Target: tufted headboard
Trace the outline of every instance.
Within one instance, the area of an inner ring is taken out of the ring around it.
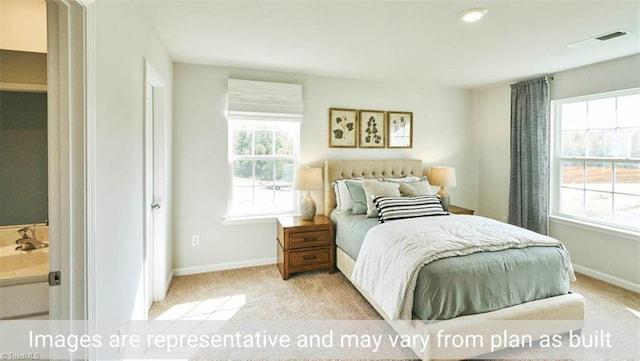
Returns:
[[[421,177],[423,173],[422,161],[417,159],[386,159],[382,160],[328,160],[324,162],[324,215],[328,217],[336,206],[335,194],[332,188],[332,182],[339,179],[359,178],[386,178],[412,176],[410,175]]]

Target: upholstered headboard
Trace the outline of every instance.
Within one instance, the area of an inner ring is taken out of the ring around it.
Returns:
[[[412,176],[410,175],[421,177],[423,174],[422,161],[417,159],[386,159],[382,160],[327,160],[324,164],[324,215],[328,217],[336,206],[335,194],[332,188],[332,182],[339,179],[360,178],[386,178]]]

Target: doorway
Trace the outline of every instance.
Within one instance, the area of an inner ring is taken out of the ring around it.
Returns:
[[[96,320],[104,300],[98,291],[100,258],[98,243],[99,205],[97,127],[97,115],[96,7],[86,0],[49,0],[47,6],[49,61],[49,142],[51,171],[50,208],[51,239],[61,240],[51,250],[51,270],[61,271],[62,281],[56,287],[50,287],[50,315],[52,319],[87,320],[92,324]],[[132,315],[136,319],[144,318],[144,294],[149,291],[152,299],[163,299],[171,279],[168,239],[169,229],[170,155],[168,150],[170,135],[169,108],[171,95],[161,77],[146,62],[140,64],[145,76],[140,93],[142,126],[147,129],[145,108],[146,84],[150,83],[152,87],[154,130],[152,138],[154,145],[150,154],[158,153],[159,166],[153,166],[155,177],[160,180],[150,189],[155,198],[148,204],[144,195],[139,199],[144,202],[140,209],[144,228],[139,245],[143,246],[142,258],[150,260],[145,271],[144,259],[139,259],[140,269]],[[154,201],[162,208],[151,217],[147,217],[147,209]],[[148,248],[145,241],[147,229],[155,232]],[[142,145],[142,162],[148,154],[143,152],[148,142]],[[140,141],[145,139],[147,133],[142,129]],[[143,188],[147,178],[141,178]]]

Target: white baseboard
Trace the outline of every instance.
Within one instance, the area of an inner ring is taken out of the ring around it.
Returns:
[[[251,260],[234,262],[230,262],[217,264],[198,266],[175,269],[173,271],[173,276],[178,276],[202,273],[226,270],[266,265],[275,264],[277,261],[276,257],[269,257],[271,258],[266,258]]]
[[[573,269],[577,272],[605,282],[610,283],[619,287],[639,293],[640,293],[640,285],[623,279],[600,272],[586,267],[575,264],[573,264]]]

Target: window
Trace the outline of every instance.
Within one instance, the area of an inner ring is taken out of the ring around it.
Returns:
[[[293,171],[298,166],[300,127],[302,117],[302,85],[228,79],[228,106],[227,117],[229,128],[229,158],[230,170],[229,217],[245,217],[295,213],[298,193],[293,190]]]
[[[554,130],[554,146],[552,164],[552,214],[560,215],[616,227],[631,229],[637,231],[640,227],[640,89],[624,91],[555,101],[553,118]]]
[[[297,164],[299,129],[299,123],[283,121],[236,121],[230,124],[230,158],[232,169],[232,190],[231,215],[259,215],[277,213],[293,213],[294,209],[293,172]]]

